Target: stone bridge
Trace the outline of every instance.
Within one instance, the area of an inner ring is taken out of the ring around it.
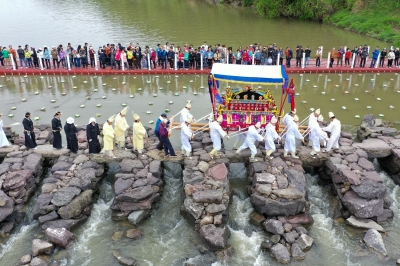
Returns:
[[[193,159],[176,158],[164,160],[155,148],[158,141],[149,128],[149,144],[143,157],[128,150],[119,150],[115,152],[117,159],[112,159],[101,154],[88,155],[85,129],[80,127],[78,132],[79,150],[77,156],[64,149],[54,151],[49,143],[51,135],[49,125],[40,125],[35,128],[39,146],[37,150],[25,150],[24,140],[7,127],[6,132],[14,146],[0,149],[0,223],[0,235],[13,234],[13,229],[24,220],[25,214],[23,207],[39,188],[40,194],[32,212],[33,218],[38,220],[49,242],[41,240],[33,240],[33,252],[20,259],[33,265],[49,265],[40,255],[53,253],[54,245],[65,249],[75,238],[69,230],[86,221],[90,213],[100,183],[108,168],[118,169],[114,185],[113,220],[127,220],[136,225],[151,215],[151,210],[161,201],[163,189],[163,171],[180,166],[183,186],[181,213],[193,222],[193,229],[198,230],[202,241],[195,244],[201,252],[214,251],[220,261],[228,262],[234,248],[227,246],[230,231],[227,226],[231,196],[228,172],[229,163],[245,163],[248,169],[248,192],[255,211],[249,219],[252,223],[263,228],[271,236],[262,243],[262,249],[268,249],[272,257],[283,263],[289,263],[291,259],[302,260],[305,256],[305,251],[311,248],[313,241],[306,229],[314,223],[309,210],[305,172],[318,173],[321,179],[330,180],[338,202],[334,217],[343,216],[352,227],[370,228],[364,239],[368,247],[384,256],[388,256],[380,233],[385,230],[378,224],[393,217],[385,186],[370,159],[377,158],[380,164],[393,174],[395,181],[399,180],[400,135],[393,129],[384,127],[379,119],[365,117],[357,135],[364,141],[354,144],[351,134],[343,133],[340,139],[340,148],[331,154],[321,153],[316,159],[310,156],[310,148],[303,146],[299,148],[299,159],[284,158],[282,148],[279,144],[272,160],[263,161],[264,148],[263,143],[259,143],[257,155],[259,162],[249,162],[250,151],[243,151],[240,156],[229,150],[223,150],[220,158],[212,161],[208,153],[213,148],[208,133],[198,134],[192,143]],[[114,254],[117,260],[128,265],[135,265],[135,260]],[[129,137],[127,147],[132,148]]]

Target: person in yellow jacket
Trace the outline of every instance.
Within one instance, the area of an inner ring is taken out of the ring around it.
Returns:
[[[129,127],[129,126],[125,118],[127,111],[128,107],[125,107],[120,113],[116,115],[115,120],[114,128],[115,134],[115,139],[117,143],[119,148],[124,149],[125,143],[125,132]]]
[[[133,115],[134,120],[133,129],[133,149],[138,151],[139,154],[142,154],[142,151],[144,147],[144,138],[146,135],[146,130],[143,126],[140,120],[140,117],[136,114]]]
[[[104,151],[105,155],[108,155],[112,157],[112,158],[116,158],[114,154],[113,155],[114,143],[114,136],[115,138],[114,130],[112,126],[113,123],[115,119],[115,115],[112,115],[103,126],[104,146]]]

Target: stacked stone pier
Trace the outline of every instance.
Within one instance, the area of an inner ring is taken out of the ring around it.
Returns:
[[[200,252],[215,252],[219,261],[227,264],[234,251],[228,244],[230,233],[228,225],[230,204],[232,196],[227,169],[231,163],[244,163],[248,169],[248,192],[254,211],[250,216],[250,222],[266,231],[267,236],[261,247],[280,263],[288,263],[294,260],[302,260],[315,241],[309,236],[308,231],[314,222],[309,211],[310,205],[307,197],[306,172],[318,173],[319,177],[330,182],[337,202],[334,218],[343,217],[349,225],[369,230],[363,240],[369,249],[383,257],[392,255],[386,252],[384,230],[381,224],[393,217],[387,190],[373,163],[375,157],[381,166],[389,171],[396,183],[400,178],[400,136],[396,130],[385,125],[381,120],[366,115],[357,133],[360,141],[355,141],[350,133],[341,133],[340,148],[330,153],[322,153],[316,158],[310,157],[310,147],[302,146],[298,149],[299,159],[283,158],[283,147],[279,144],[272,160],[264,160],[265,151],[263,142],[257,144],[257,162],[249,162],[250,150],[244,150],[239,156],[233,150],[221,149],[219,159],[212,160],[208,154],[213,147],[208,133],[197,134],[192,143],[193,153],[192,159],[182,158],[165,158],[154,148],[159,141],[148,128],[149,138],[143,155],[133,152],[129,136],[126,140],[128,150],[115,150],[115,160],[102,154],[88,155],[85,128],[78,128],[79,154],[72,154],[67,149],[53,150],[51,144],[51,133],[48,125],[40,125],[35,128],[39,146],[37,150],[26,150],[23,139],[7,127],[5,132],[14,145],[0,149],[0,234],[7,235],[24,219],[25,213],[23,208],[35,192],[40,191],[32,211],[33,218],[39,221],[47,240],[34,239],[32,253],[21,258],[21,264],[48,265],[55,247],[67,248],[76,237],[69,231],[89,218],[101,181],[108,169],[115,172],[113,189],[115,197],[111,205],[112,219],[116,221],[127,220],[136,226],[151,215],[152,210],[157,207],[162,197],[164,182],[163,170],[173,164],[181,166],[182,194],[181,213],[191,221],[201,240],[193,242]],[[114,255],[121,264],[136,265],[134,258],[124,258],[115,250]],[[134,229],[134,238],[142,237],[139,229]]]

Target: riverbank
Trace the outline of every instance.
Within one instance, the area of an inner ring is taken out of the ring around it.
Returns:
[[[374,0],[370,1],[327,1],[322,4],[317,6],[308,4],[308,1],[302,0],[298,1],[268,0],[221,0],[220,2],[234,5],[249,6],[254,6],[258,13],[262,16],[267,16],[271,18],[278,17],[298,18],[302,20],[307,20],[318,21],[351,31],[369,36],[392,44],[397,47],[400,46],[400,17],[397,12],[400,8],[400,3],[397,1]]]
[[[209,73],[210,69],[197,70],[197,69],[163,69],[159,68],[153,69],[124,70],[100,69],[96,70],[95,68],[74,68],[70,70],[65,68],[55,69],[47,69],[19,68],[15,70],[11,69],[0,69],[0,75],[75,75],[173,75],[205,75]],[[365,68],[357,66],[353,68],[346,66],[335,66],[331,68],[327,68],[327,59],[321,59],[321,67],[315,67],[315,59],[310,59],[310,65],[304,68],[300,67],[286,67],[287,74],[303,74],[307,73],[311,74],[320,73],[400,73],[400,68],[391,68],[385,67],[371,68],[367,67],[370,63],[370,59],[367,59],[367,63]],[[294,63],[292,59],[292,64]]]

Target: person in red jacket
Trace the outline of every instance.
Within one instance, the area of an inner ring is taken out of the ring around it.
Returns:
[[[347,50],[345,54],[345,66],[350,66],[350,64],[351,52],[349,48],[347,48]]]

